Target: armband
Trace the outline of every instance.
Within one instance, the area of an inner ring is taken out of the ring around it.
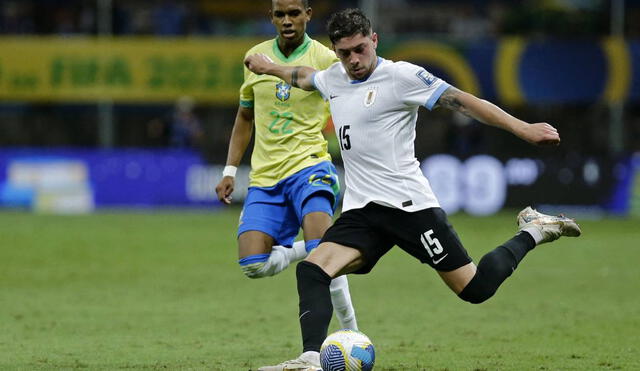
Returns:
[[[299,88],[298,83],[298,76],[300,68],[300,66],[295,66],[292,72],[291,82],[291,86],[298,88]]]

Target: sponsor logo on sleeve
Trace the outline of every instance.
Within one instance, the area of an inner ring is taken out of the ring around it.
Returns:
[[[437,78],[433,75],[426,71],[426,70],[423,69],[416,73],[416,74],[418,78],[424,82],[427,86],[431,86],[436,80]]]

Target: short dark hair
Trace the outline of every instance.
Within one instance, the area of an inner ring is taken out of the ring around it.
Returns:
[[[360,33],[364,36],[368,36],[372,33],[370,21],[360,9],[349,8],[351,9],[345,9],[335,13],[331,16],[327,24],[327,29],[330,40],[334,44],[343,37],[349,37]]]
[[[309,8],[309,0],[300,0],[300,1],[302,5],[305,10]],[[272,7],[273,9],[273,4],[274,0],[270,1],[272,2]]]

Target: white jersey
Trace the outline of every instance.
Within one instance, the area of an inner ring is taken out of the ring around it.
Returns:
[[[343,204],[343,211],[364,207],[367,203],[373,202],[411,212],[440,206],[416,159],[414,150],[415,128],[419,105],[431,110],[440,96],[450,85],[418,66],[407,62],[393,62],[378,57],[378,65],[366,80],[352,82],[340,62],[336,63],[325,70],[316,72],[313,77],[313,83],[330,105],[332,116],[344,163],[346,188]]]

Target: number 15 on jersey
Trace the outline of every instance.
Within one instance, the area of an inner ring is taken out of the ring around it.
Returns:
[[[340,145],[341,150],[347,150],[351,149],[351,145],[350,136],[348,133],[349,129],[350,129],[350,125],[344,125],[339,128],[338,133]]]

